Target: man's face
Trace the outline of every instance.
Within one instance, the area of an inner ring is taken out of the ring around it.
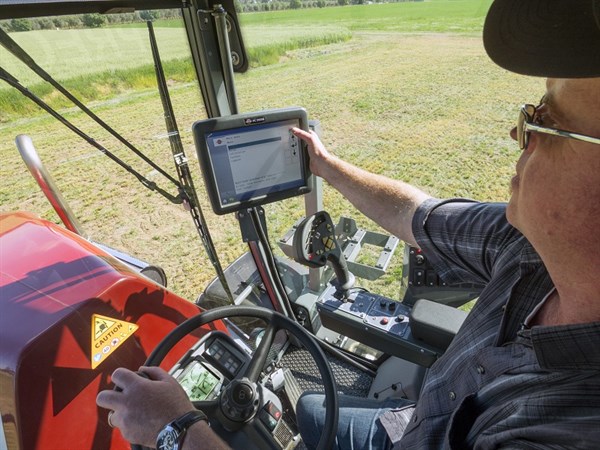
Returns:
[[[516,176],[511,180],[512,194],[507,210],[507,217],[510,223],[522,232],[542,255],[564,251],[574,245],[596,245],[596,249],[600,248],[600,159],[600,145],[567,138],[532,132],[530,136],[528,148],[524,150],[516,166]],[[600,78],[587,79],[548,79],[544,103],[539,110],[537,123],[543,126],[571,131],[600,138]],[[510,134],[515,139],[516,133],[514,129]]]

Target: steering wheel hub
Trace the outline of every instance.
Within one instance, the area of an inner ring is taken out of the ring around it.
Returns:
[[[236,422],[245,422],[253,418],[258,410],[260,403],[259,395],[256,384],[245,378],[233,380],[226,386],[221,394],[220,402],[222,413],[229,419]]]

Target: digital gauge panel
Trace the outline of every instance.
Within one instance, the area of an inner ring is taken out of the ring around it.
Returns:
[[[214,375],[203,365],[196,361],[192,361],[184,370],[178,378],[178,381],[192,401],[203,401],[209,399],[215,398],[217,394],[216,389],[220,383],[220,379]]]

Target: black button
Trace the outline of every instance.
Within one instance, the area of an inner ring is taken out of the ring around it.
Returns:
[[[420,286],[424,285],[425,281],[425,271],[421,269],[417,269],[413,271],[413,275],[414,285],[416,286]]]
[[[432,287],[437,285],[438,284],[437,279],[437,275],[433,270],[429,270],[427,271],[426,272],[426,280],[427,286],[428,286]]]

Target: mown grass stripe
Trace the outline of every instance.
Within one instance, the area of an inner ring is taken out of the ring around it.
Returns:
[[[114,70],[105,70],[100,72],[63,79],[61,83],[78,98],[84,102],[95,101],[101,101],[127,91],[145,89],[156,86],[154,68],[152,64],[146,64],[133,68]],[[248,48],[247,52],[251,68],[276,63],[286,52],[301,48],[306,48],[349,40],[352,35],[348,32],[342,32],[312,36],[291,38],[269,45],[259,45],[255,47]],[[42,112],[35,104],[13,89],[0,89],[0,123],[9,121],[26,116],[30,117]],[[181,82],[188,82],[195,79],[195,74],[190,58],[181,58],[173,60],[168,60],[163,63],[165,72],[170,81]],[[42,99],[55,109],[72,106],[68,100],[55,92],[49,84],[42,82],[27,86],[29,90]],[[2,82],[3,87],[9,86]]]

